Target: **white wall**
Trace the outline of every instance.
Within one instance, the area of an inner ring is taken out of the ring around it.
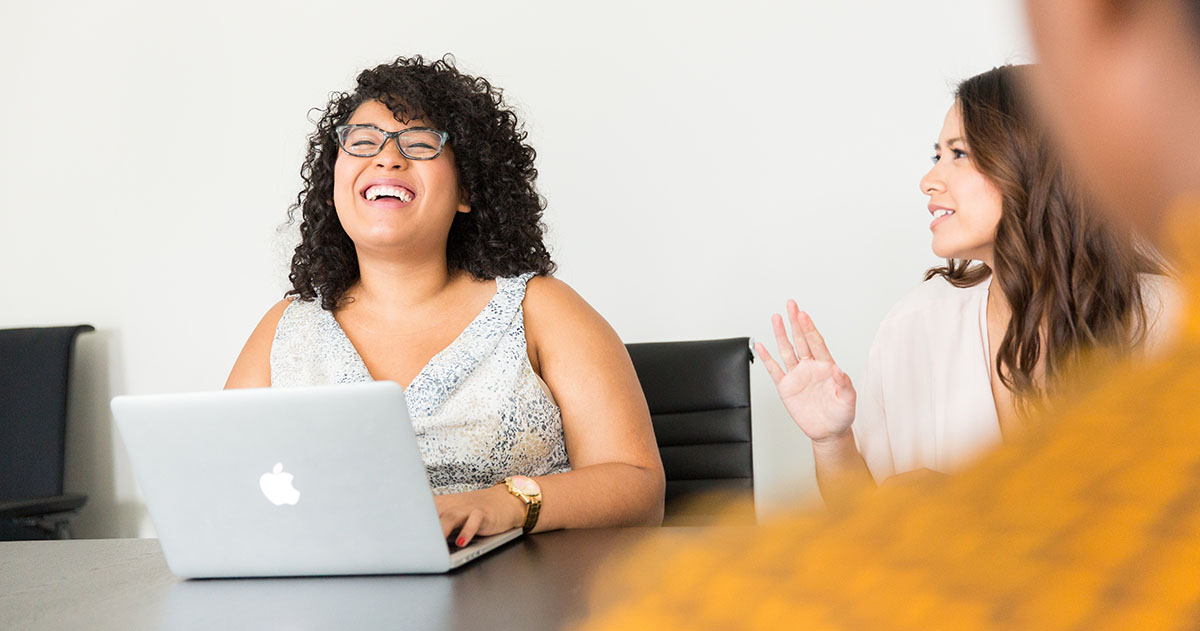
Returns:
[[[461,68],[491,78],[520,109],[537,150],[550,240],[562,277],[601,311],[628,342],[743,336],[771,339],[768,316],[792,296],[810,311],[847,372],[860,375],[874,328],[887,309],[932,264],[924,199],[917,188],[956,81],[1004,62],[1030,60],[1018,2],[954,0],[696,3],[603,2],[590,11],[562,2],[247,2],[166,3],[111,0],[102,3],[6,2],[0,6],[0,265],[4,270],[0,327],[89,322],[99,331],[81,338],[69,443],[68,488],[92,495],[76,529],[82,536],[129,536],[151,533],[106,403],[116,394],[218,389],[255,322],[282,294],[291,233],[276,231],[297,191],[309,108],[323,106],[330,91],[349,88],[356,71],[402,54],[456,54]],[[808,443],[783,411],[761,366],[753,366],[756,483],[763,512],[800,500],[814,490]]]

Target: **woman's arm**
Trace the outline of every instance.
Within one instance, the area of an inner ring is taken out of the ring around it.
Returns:
[[[661,524],[663,513],[665,478],[645,398],[625,346],[607,322],[564,282],[548,277],[535,277],[529,281],[525,305],[526,338],[531,342],[531,361],[551,390],[561,410],[566,446],[573,472],[536,479],[543,489],[543,503],[536,531],[560,528]]]
[[[832,440],[820,442],[813,441],[815,468],[818,487],[827,506],[831,509],[838,510],[850,505],[853,499],[863,492],[876,488],[875,483],[862,456],[857,450],[852,430],[844,435]]]
[[[530,362],[549,387],[561,410],[564,435],[572,471],[534,478],[542,489],[542,506],[534,532],[564,528],[646,525],[658,525],[662,522],[665,478],[645,399],[625,346],[606,321],[566,284],[547,276],[530,279],[523,305]],[[435,498],[446,536],[458,531],[455,543],[462,547],[477,534],[492,535],[522,525],[525,510],[522,501],[500,486]]]
[[[285,299],[276,304],[265,314],[248,339],[234,365],[225,385],[225,389],[240,388],[269,387],[271,383],[270,374],[270,354],[274,337],[278,323],[291,300]]]
[[[762,343],[756,344],[756,351],[769,373],[790,416],[812,441],[818,486],[827,505],[838,509],[862,491],[875,488],[875,484],[864,460],[857,450],[851,426],[854,420],[857,395],[849,378],[835,363],[821,335],[808,315],[799,311],[795,301],[788,300],[787,309],[793,337],[789,340],[781,315],[774,314],[772,323],[782,366],[773,359]]]

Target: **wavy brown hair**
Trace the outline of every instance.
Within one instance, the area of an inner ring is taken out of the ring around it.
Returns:
[[[323,309],[335,310],[347,290],[359,279],[358,257],[353,243],[342,227],[333,206],[334,166],[340,150],[333,131],[348,120],[362,103],[376,99],[388,107],[400,123],[417,119],[449,133],[460,189],[472,212],[456,213],[447,240],[447,263],[451,269],[461,269],[482,280],[525,273],[551,274],[556,268],[545,245],[542,218],[545,202],[536,189],[535,151],[526,141],[527,136],[516,114],[503,102],[502,91],[483,78],[459,72],[451,55],[430,62],[419,56],[398,59],[360,72],[354,92],[334,92],[309,138],[307,154],[300,172],[304,185],[288,215],[293,222],[296,210],[301,211],[301,242],[294,251],[289,278],[293,288],[285,294],[305,300],[320,299]]]
[[[967,79],[957,86],[956,98],[972,163],[1000,192],[1003,206],[994,241],[994,271],[981,262],[954,259],[925,273],[926,280],[939,275],[957,287],[974,286],[995,273],[994,285],[1002,292],[1013,312],[996,355],[995,369],[1003,384],[1016,395],[1018,409],[1028,413],[1086,355],[1101,349],[1126,356],[1145,340],[1148,323],[1139,274],[1165,272],[1128,231],[1114,230],[1099,213],[1090,212],[1091,202],[1063,166],[1025,92],[1031,67],[1007,65]],[[1044,377],[1036,380],[1035,369],[1044,357]]]

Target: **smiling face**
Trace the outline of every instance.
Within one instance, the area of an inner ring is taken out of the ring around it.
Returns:
[[[470,211],[462,200],[451,150],[448,144],[439,156],[430,160],[412,160],[402,156],[394,139],[389,139],[380,153],[372,157],[356,157],[340,149],[334,168],[333,202],[341,225],[360,253],[370,252],[424,256],[445,255],[447,236],[456,213]],[[371,125],[388,132],[427,125],[421,120],[399,123],[389,108],[379,101],[371,100],[360,105],[349,119],[348,124]]]
[[[941,133],[935,147],[934,166],[920,181],[921,190],[930,197],[929,211],[933,218],[929,228],[933,232],[932,249],[937,256],[947,258],[980,260],[991,265],[996,229],[1002,213],[1002,198],[999,189],[973,166],[963,130],[960,108],[957,103],[947,113]]]

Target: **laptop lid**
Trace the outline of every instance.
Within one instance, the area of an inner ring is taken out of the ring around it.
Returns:
[[[401,385],[380,381],[360,384],[300,388],[250,389],[200,393],[115,397],[112,409],[171,571],[182,577],[224,577],[446,572],[451,566],[450,551],[444,540]]]

